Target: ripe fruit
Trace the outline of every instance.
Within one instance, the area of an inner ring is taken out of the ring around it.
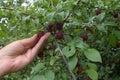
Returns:
[[[102,14],[101,13],[101,12],[98,8],[96,11],[95,9],[96,15]]]
[[[116,46],[119,47],[120,47],[120,42],[117,42]]]
[[[113,17],[116,18],[118,18],[118,13],[114,13]]]
[[[56,35],[56,39],[60,39],[59,40],[64,38],[64,36],[62,32],[58,32]]]
[[[63,28],[63,22],[60,22],[56,24],[56,29],[58,30],[62,30]]]
[[[55,49],[54,48],[53,46],[49,46],[48,49],[49,50]]]
[[[78,62],[76,66],[78,70],[77,73],[82,73],[83,70],[81,64],[80,66],[80,62],[79,64]]]
[[[37,35],[39,39],[40,38],[44,35],[44,32],[43,31],[39,31]]]
[[[88,39],[88,35],[86,34],[84,34],[80,37],[84,40],[82,41],[87,41]]]
[[[44,54],[43,52],[39,52],[38,55],[38,57],[42,58]]]
[[[82,80],[90,80],[88,77],[84,77]]]
[[[54,28],[54,24],[51,22],[49,22],[48,25],[48,29],[51,33]]]

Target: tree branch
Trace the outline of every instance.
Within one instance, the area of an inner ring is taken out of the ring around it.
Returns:
[[[62,51],[59,45],[56,40],[55,38],[55,42],[58,49],[59,50],[62,57],[67,67],[70,74],[72,78],[72,80],[77,80],[76,77],[70,68],[68,64],[67,60]]]
[[[64,22],[68,21],[67,20],[71,15],[73,11],[81,1],[82,0],[78,0],[77,4],[69,11],[69,13],[65,19]]]
[[[13,8],[1,7],[0,9],[8,10],[13,11],[14,9]]]
[[[50,0],[51,5],[54,9],[54,5],[53,0]]]

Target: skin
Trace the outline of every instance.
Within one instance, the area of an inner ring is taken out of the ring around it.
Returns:
[[[18,71],[22,69],[30,63],[38,53],[38,52],[42,51],[42,49],[44,46],[47,40],[50,35],[49,31],[48,33],[47,33],[39,39],[38,40],[37,34],[36,34],[30,38],[25,39],[21,40],[18,40],[11,43],[6,46],[0,50],[0,77],[4,76],[6,74]]]

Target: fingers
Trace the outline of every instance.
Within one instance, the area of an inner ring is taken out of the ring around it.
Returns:
[[[44,46],[47,40],[50,35],[49,31],[48,33],[47,33],[43,36],[41,38],[38,42],[33,48],[28,50],[26,53],[26,54],[23,55],[26,56],[28,59],[28,63],[31,62],[36,55],[41,49],[42,51],[42,49]]]
[[[22,45],[26,48],[31,48],[35,46],[35,44],[38,42],[38,38],[36,33],[35,35],[29,38],[21,40],[19,40]]]
[[[32,50],[32,52],[34,56],[41,50],[42,50],[42,49],[44,46],[47,40],[50,35],[49,31],[48,33],[47,33],[42,37],[41,38],[38,42],[34,47]]]

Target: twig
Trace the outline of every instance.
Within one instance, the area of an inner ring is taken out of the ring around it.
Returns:
[[[62,51],[59,45],[56,40],[55,38],[55,42],[58,49],[59,50],[62,57],[67,67],[70,74],[72,78],[72,80],[77,80],[76,77],[70,68],[68,64],[67,60]]]
[[[67,20],[71,15],[73,11],[77,6],[80,2],[82,0],[78,0],[77,5],[72,8],[69,12],[69,13],[65,19],[64,22],[68,21]]]
[[[54,9],[54,5],[53,0],[50,0],[51,5]]]
[[[0,8],[1,9],[3,9],[13,11],[15,9],[11,8],[4,7]]]

